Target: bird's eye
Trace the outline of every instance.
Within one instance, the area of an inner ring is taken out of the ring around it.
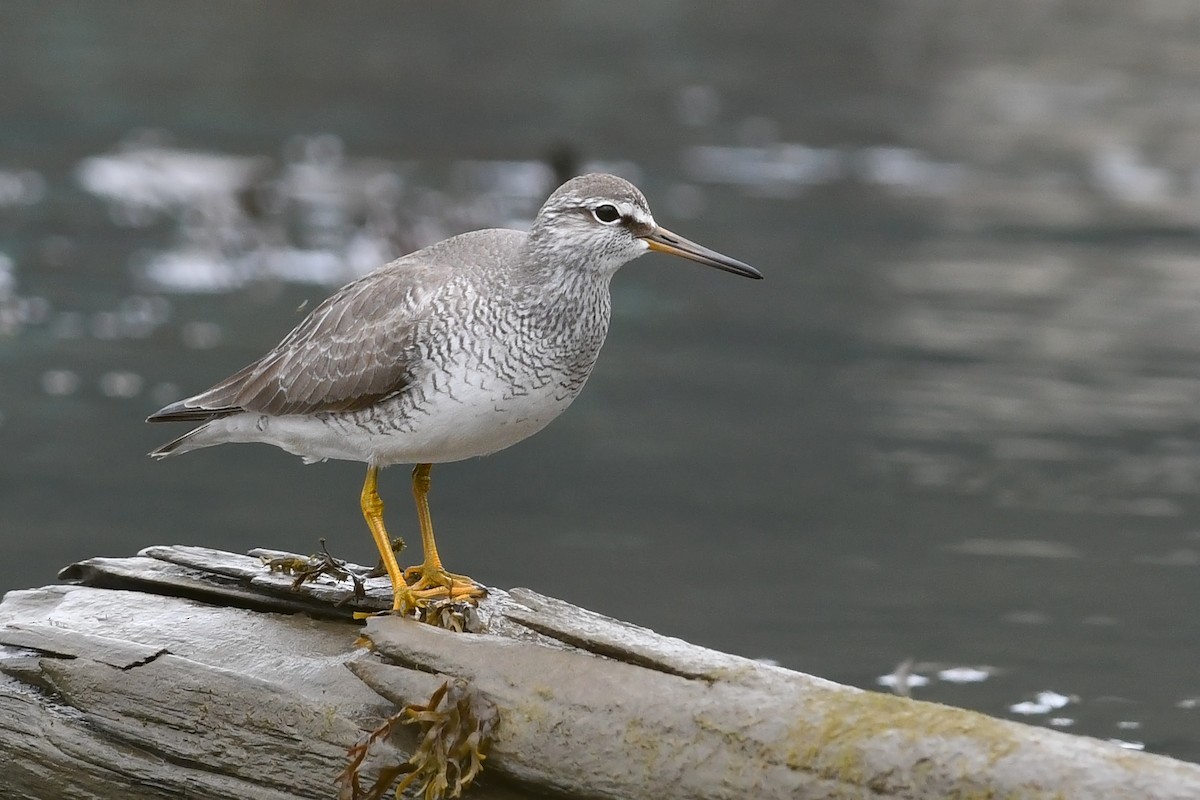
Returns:
[[[621,219],[620,213],[616,207],[610,204],[603,204],[593,209],[592,214],[597,221],[603,224],[610,225],[617,222]]]

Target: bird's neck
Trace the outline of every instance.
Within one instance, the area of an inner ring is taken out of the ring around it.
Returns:
[[[534,305],[546,307],[556,307],[563,310],[593,306],[598,297],[608,298],[612,273],[599,270],[593,264],[573,262],[568,255],[539,247],[540,241],[532,236],[527,242],[522,260],[525,266],[518,280],[518,292],[525,301]]]
[[[586,376],[606,336],[610,319],[611,302],[609,288],[611,275],[587,267],[559,260],[549,262],[532,254],[523,259],[524,268],[510,289],[520,316],[534,332],[573,363],[572,370]]]
[[[524,315],[531,319],[541,319],[548,329],[570,330],[585,338],[591,339],[598,333],[602,340],[609,324],[611,303],[608,277],[574,270],[561,270],[541,275],[537,282],[522,287],[519,303],[523,308]]]

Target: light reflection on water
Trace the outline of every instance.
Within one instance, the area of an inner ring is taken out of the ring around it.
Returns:
[[[882,398],[878,430],[899,443],[878,448],[872,457],[876,469],[918,485],[986,496],[997,504],[1083,512],[1175,517],[1185,514],[1182,504],[1200,490],[1200,448],[1190,436],[1200,400],[1200,256],[1184,248],[1058,246],[1052,250],[1021,244],[1011,248],[1007,258],[946,257],[946,249],[979,249],[977,244],[941,245],[886,267],[889,294],[902,299],[888,315],[868,325],[872,340],[920,355],[920,359],[883,359],[854,368],[863,390]]]

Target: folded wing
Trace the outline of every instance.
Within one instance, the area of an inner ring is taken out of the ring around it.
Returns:
[[[429,313],[433,298],[447,288],[452,277],[446,270],[423,265],[398,263],[353,282],[322,303],[269,353],[201,394],[172,404],[149,416],[148,421],[203,421],[246,411],[275,415],[345,412],[366,408],[403,391],[412,382],[418,328]]]

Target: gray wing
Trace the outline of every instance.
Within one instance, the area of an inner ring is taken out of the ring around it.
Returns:
[[[436,265],[398,262],[349,284],[322,303],[269,353],[205,392],[170,405],[149,417],[148,421],[198,421],[245,411],[276,415],[355,411],[402,392],[412,382],[417,330],[422,319],[430,313],[432,298],[451,283],[452,272]]]

